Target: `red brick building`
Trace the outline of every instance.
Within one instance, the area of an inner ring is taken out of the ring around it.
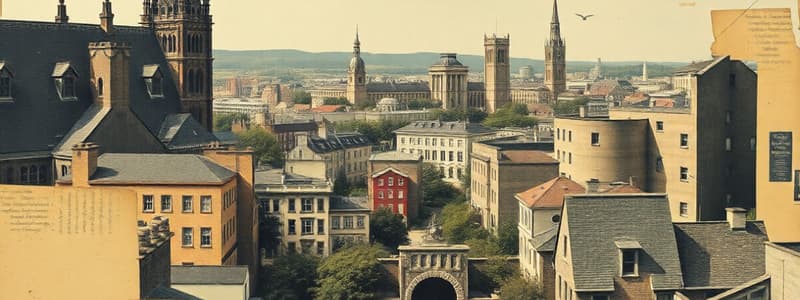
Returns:
[[[392,212],[403,215],[407,220],[409,212],[409,200],[408,202],[410,181],[408,175],[393,168],[389,167],[372,175],[372,184],[373,190],[371,194],[373,198],[371,199],[373,204],[372,206],[374,210],[382,208],[389,208]]]

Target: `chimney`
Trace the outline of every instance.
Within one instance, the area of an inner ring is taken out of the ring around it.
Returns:
[[[65,6],[64,1],[65,0],[59,0],[57,15],[54,22],[64,24],[68,23],[69,18],[67,14],[66,4]]]
[[[130,95],[130,83],[129,79],[130,57],[130,48],[126,43],[110,42],[93,42],[89,43],[91,79],[92,79],[95,101],[97,103],[104,107],[117,108],[128,108]]]
[[[593,178],[588,181],[587,182],[587,193],[596,193],[598,192],[600,183],[598,179]]]
[[[72,185],[78,187],[89,187],[89,181],[91,177],[97,169],[97,159],[99,155],[99,146],[92,143],[82,143],[72,146],[73,154],[71,166],[72,166]]]
[[[629,184],[632,188],[633,187],[641,189],[639,179],[637,176],[630,176],[629,179]]]
[[[579,117],[584,118],[586,117],[586,106],[580,106],[579,109]]]
[[[101,28],[108,34],[112,34],[114,30],[114,26],[113,21],[114,15],[112,9],[112,5],[109,0],[105,0],[103,3],[102,11],[100,15],[101,23]]]
[[[746,226],[746,216],[747,210],[743,208],[735,207],[726,208],[726,214],[727,220],[730,226],[731,230],[744,230]]]

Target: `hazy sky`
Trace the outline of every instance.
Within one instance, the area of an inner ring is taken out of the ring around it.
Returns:
[[[356,25],[360,28],[362,47],[364,52],[403,53],[426,51],[483,54],[482,34],[497,31],[511,34],[511,56],[541,59],[543,55],[543,44],[548,34],[552,5],[551,0],[316,0],[213,0],[211,5],[214,18],[214,48],[236,50],[297,49],[315,52],[328,51],[350,51]],[[744,9],[756,1],[755,8],[792,7],[794,22],[797,29],[797,0],[560,0],[559,5],[563,37],[567,40],[567,60],[593,60],[600,56],[607,61],[632,60],[667,61],[685,61],[709,58],[711,40],[710,9]],[[56,13],[57,0],[0,0],[4,3],[2,18],[52,21]],[[66,0],[70,22],[97,23],[102,0]],[[136,24],[141,12],[141,0],[117,0],[113,1],[117,24]],[[597,15],[582,22],[574,13]]]

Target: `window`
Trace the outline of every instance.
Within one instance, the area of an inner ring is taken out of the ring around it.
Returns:
[[[317,244],[317,255],[321,255],[320,256],[324,255],[324,249],[325,251],[324,242],[320,241],[318,241]]]
[[[688,203],[684,202],[680,202],[679,206],[679,210],[680,216],[684,217],[688,217]]]
[[[351,216],[346,216],[344,217],[343,218],[343,228],[346,229],[353,229],[353,217]]]
[[[317,228],[318,226],[317,233],[320,234],[324,234],[325,232],[325,223],[324,219],[317,219]]]
[[[388,186],[394,186],[394,179],[393,177],[389,177],[387,180],[388,184]]]
[[[732,139],[729,137],[728,136],[725,140],[725,150],[728,151],[732,151]]]
[[[301,206],[302,212],[312,212],[313,208],[313,199],[311,198],[303,198],[301,199],[302,203],[302,208]]]
[[[331,225],[332,229],[340,229],[340,217],[331,217]]]
[[[398,179],[398,186],[404,186],[404,178],[400,177]]]
[[[379,178],[378,181],[378,186],[383,186],[384,184],[384,180],[381,178]]]
[[[398,214],[402,214],[404,215],[405,213],[404,208],[404,204],[400,203],[399,205],[398,203]],[[401,192],[402,194],[402,191]]]
[[[200,246],[203,247],[211,247],[211,228],[201,228],[201,242]]]
[[[289,212],[294,212],[296,211],[295,206],[295,199],[293,198],[289,199],[288,200],[288,208]]]
[[[591,134],[591,145],[594,146],[599,146],[600,142],[600,138],[599,133],[594,132],[592,133]]]
[[[565,258],[567,255],[567,248],[569,247],[568,238],[566,235],[564,236],[563,237],[564,241],[563,245],[562,254]]]
[[[384,199],[384,193],[383,191],[379,191],[378,194],[378,198],[380,199]]]
[[[290,219],[292,220],[288,220],[288,234],[291,235],[295,235],[296,233],[296,220]]]
[[[446,159],[446,151],[442,151],[444,150],[440,151],[440,161],[445,161]]]
[[[317,201],[317,212],[324,212],[325,210],[325,206],[324,199],[322,198],[318,198]]]
[[[11,80],[13,76],[9,70],[4,66],[4,62],[0,60],[0,101],[6,100],[10,100],[12,97],[12,91]]]
[[[363,216],[358,216],[357,219],[357,228],[360,229],[364,229],[365,227],[365,217]]]
[[[403,144],[405,144],[405,137],[401,137],[400,142],[401,146]]]
[[[97,88],[98,96],[103,96],[104,94],[104,82],[102,78],[98,78],[97,83]]]
[[[401,190],[399,191],[398,192],[398,199],[403,199],[404,197],[404,192],[405,191]]]
[[[301,220],[302,224],[301,233],[303,235],[308,235],[313,234],[313,225],[314,219],[303,219]]]
[[[452,161],[450,162],[454,161],[454,151],[450,151],[448,152],[449,156],[448,154],[449,161]]]
[[[62,100],[75,100],[76,96],[76,80],[74,76],[70,75],[65,75],[63,78],[57,79],[57,82],[60,87],[60,93]]]
[[[280,199],[274,199],[273,198],[272,203],[273,212],[279,212],[280,210]]]
[[[454,140],[453,139],[449,139],[449,147],[453,147],[454,143],[453,144]]]
[[[192,228],[188,227],[184,227],[183,229],[182,227],[182,246],[185,247],[191,247],[193,244],[193,232]]]
[[[172,199],[171,195],[162,195],[161,198],[161,211],[164,212],[171,212],[172,210]]]
[[[459,151],[457,154],[457,158],[458,162],[463,162],[463,152]]]
[[[689,141],[688,138],[688,134],[683,133],[681,134],[680,135],[680,147],[684,148],[688,148]]]
[[[570,153],[572,152],[568,153],[568,163],[571,164],[572,164],[572,153]]]
[[[682,167],[680,167],[680,180],[686,182],[688,181],[689,177],[688,168]]]
[[[212,200],[211,196],[200,196],[201,213],[211,213],[212,209]]]
[[[568,141],[571,142],[572,142],[572,131],[570,131],[572,130],[568,131]]]
[[[621,272],[622,276],[638,276],[638,249],[621,249],[622,255],[622,268]]]
[[[153,195],[143,195],[143,211],[146,212],[153,212],[154,210]]]
[[[192,208],[193,201],[193,197],[189,195],[185,195],[183,196],[182,197],[182,211],[185,213],[189,213],[193,212],[193,206]]]
[[[394,199],[394,194],[393,192],[395,191],[391,190],[388,190],[387,193],[388,199]]]

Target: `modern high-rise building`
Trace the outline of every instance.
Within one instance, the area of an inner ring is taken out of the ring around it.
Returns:
[[[545,86],[550,90],[553,95],[552,99],[557,99],[558,94],[566,90],[566,82],[565,47],[566,49],[565,41],[561,38],[559,17],[558,15],[557,0],[554,0],[552,19],[550,25],[550,37],[545,46]]]
[[[488,113],[492,113],[510,101],[510,42],[510,35],[498,36],[493,34],[492,36],[484,36],[485,56],[484,63],[485,101],[486,103],[485,108]]]
[[[140,24],[152,29],[162,48],[168,62],[172,70],[171,74],[178,87],[183,111],[188,112],[206,128],[212,131],[212,86],[213,82],[212,65],[212,17],[210,13],[210,0],[160,1],[144,0]],[[113,18],[110,9],[111,4],[107,1],[109,7],[109,14]]]

